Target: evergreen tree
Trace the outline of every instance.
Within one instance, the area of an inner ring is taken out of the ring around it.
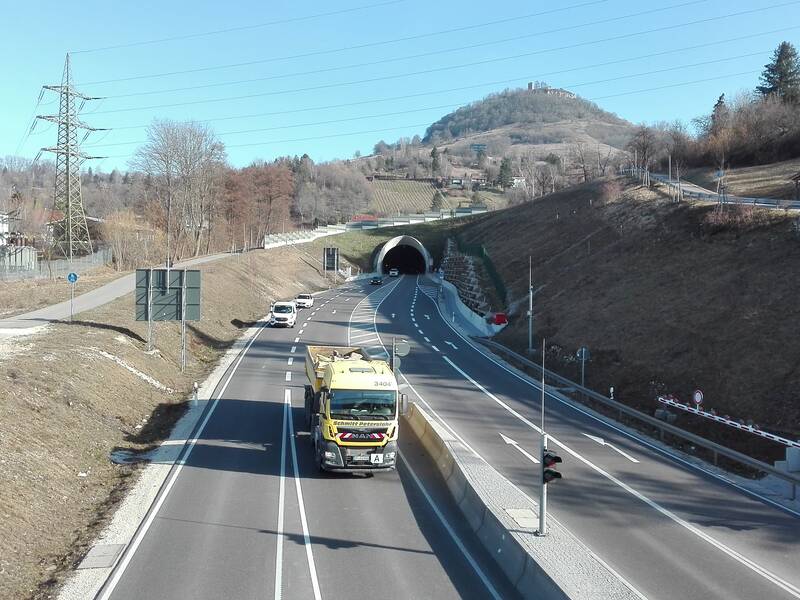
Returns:
[[[762,85],[757,87],[757,91],[764,96],[777,96],[783,101],[789,103],[800,103],[800,58],[795,47],[790,42],[782,42],[774,52],[772,61],[766,65],[761,76]]]
[[[430,156],[432,160],[431,167],[431,171],[434,176],[440,171],[441,164],[440,163],[439,153],[435,145],[431,151]]]
[[[440,211],[444,206],[444,198],[442,194],[439,190],[436,190],[433,196],[431,206],[431,211]]]
[[[713,108],[711,116],[709,133],[713,136],[726,128],[729,124],[730,112],[725,101],[725,94],[721,94]]]
[[[499,174],[499,181],[500,185],[504,188],[508,188],[512,186],[513,182],[512,164],[510,157],[504,157],[501,162]]]

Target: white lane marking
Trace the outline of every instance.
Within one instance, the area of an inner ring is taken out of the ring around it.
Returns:
[[[296,352],[297,346],[292,346],[290,350],[290,353],[294,354]]]
[[[294,340],[294,344],[299,343],[300,339],[301,338],[297,337]]]
[[[291,366],[293,363],[294,358],[293,357],[289,357],[287,363],[288,366]]]
[[[697,471],[733,487],[744,494],[796,517],[800,517],[800,512],[739,484],[716,472],[689,461],[676,454],[656,445],[648,439],[639,436],[591,413],[574,404],[548,392],[548,397],[596,422],[602,426],[607,428],[650,449],[656,453],[667,458],[691,471]],[[433,304],[443,322],[459,337],[469,346],[482,356],[526,385],[540,392],[539,384],[524,377],[513,370],[507,365],[473,343],[452,325],[448,318],[443,315],[438,305]],[[419,276],[417,276],[417,286],[419,286]]]
[[[458,348],[455,344],[449,341],[445,341],[445,345],[446,344],[450,345],[453,349],[457,350]]]
[[[421,335],[424,335],[423,331],[420,329],[418,329],[418,333]]]
[[[292,375],[291,371],[286,371],[285,374],[285,381],[289,382],[290,380],[291,382]]]
[[[291,391],[286,388],[285,395],[281,439],[281,456],[279,488],[278,518],[277,531],[277,543],[275,571],[274,596],[275,600],[281,600],[282,594],[283,537],[285,502],[285,474],[286,452],[287,424],[287,415],[291,398]]]
[[[409,473],[430,507],[452,540],[459,549],[474,571],[486,588],[489,594],[496,600],[502,600],[502,597],[460,539],[422,483],[410,464],[400,451],[399,455]]]
[[[297,333],[300,335],[302,335],[304,333],[304,329],[299,329],[301,330]]]
[[[351,298],[347,298],[343,301],[348,302],[352,299]]]
[[[396,314],[395,313],[391,313],[391,317],[393,320],[396,316]]]
[[[333,309],[332,312],[332,314],[336,314],[336,309]]]
[[[429,318],[431,318],[429,314],[424,314],[425,318],[429,320],[431,319]]]
[[[676,514],[651,499],[593,463],[553,436],[548,434],[549,439],[569,454],[580,461],[593,470],[666,517],[716,548],[762,577],[796,598],[800,598],[800,589],[777,575],[702,531]],[[447,356],[442,358],[472,384],[506,410],[535,431],[541,433],[540,428],[495,396],[451,361]]]
[[[235,363],[222,387],[210,407],[205,417],[197,430],[196,436],[190,440],[186,440],[188,444],[183,458],[175,462],[176,466],[163,491],[151,508],[145,520],[137,531],[132,541],[116,567],[110,579],[105,584],[97,600],[108,600],[125,571],[160,509],[170,492],[209,420],[213,414],[220,400],[246,354],[261,331],[258,331],[250,340]]]
[[[524,456],[534,463],[539,464],[540,460],[535,457],[528,452],[523,448],[514,440],[506,436],[502,433],[499,433],[500,436],[506,444],[514,447]]]
[[[300,481],[292,413],[291,404],[291,390],[287,389],[285,398],[288,405],[289,431],[291,446],[293,469],[296,491],[300,513],[304,542],[312,585],[315,600],[321,600],[321,594],[313,554],[308,525]]]
[[[432,348],[437,352],[440,352],[439,348],[437,346],[433,345],[432,344]]]
[[[424,340],[428,343],[430,343],[430,339],[428,337],[424,337]]]
[[[602,446],[606,446],[617,452],[624,457],[630,461],[634,463],[639,463],[639,461],[629,454],[618,448],[612,444],[606,441],[601,437],[596,436],[585,433],[583,435],[597,443]]]

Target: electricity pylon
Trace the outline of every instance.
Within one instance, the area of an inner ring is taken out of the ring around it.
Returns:
[[[79,129],[85,130],[84,141],[89,132],[101,130],[88,126],[79,120],[78,113],[86,100],[100,99],[84,95],[75,90],[72,84],[70,57],[67,53],[64,67],[61,85],[45,85],[42,89],[58,92],[60,97],[59,115],[40,115],[35,118],[52,122],[58,124],[58,141],[55,147],[44,147],[40,150],[56,154],[56,172],[54,190],[54,210],[63,213],[63,219],[52,222],[53,245],[58,252],[71,260],[74,256],[93,252],[82,199],[80,173],[80,166],[84,160],[100,158],[86,155],[80,151],[77,135]],[[76,99],[80,99],[80,106],[76,106]]]

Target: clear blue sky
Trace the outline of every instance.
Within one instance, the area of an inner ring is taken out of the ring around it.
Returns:
[[[32,0],[5,5],[0,54],[5,58],[0,87],[0,155],[34,156],[39,147],[55,144],[55,126],[40,122],[32,135],[24,138],[42,84],[59,84],[66,51],[72,52],[74,78],[81,92],[108,98],[86,104],[81,117],[92,126],[114,128],[112,132],[92,134],[84,149],[110,157],[86,166],[124,170],[136,144],[89,147],[93,144],[121,144],[145,139],[145,126],[155,118],[207,120],[227,145],[230,162],[241,167],[255,159],[307,152],[315,161],[349,157],[357,150],[368,154],[377,140],[424,134],[425,126],[458,106],[507,87],[521,87],[534,78],[570,89],[631,121],[687,120],[708,111],[720,93],[732,94],[756,86],[759,72],[781,40],[800,43],[800,2],[723,0],[660,0],[656,3],[577,0],[563,3],[403,0],[348,0],[344,2],[291,2],[184,0],[117,2],[86,0],[69,3]],[[237,67],[105,83],[98,82],[256,61],[262,61]],[[232,28],[236,31],[143,45],[138,42]],[[57,113],[56,95],[46,92],[37,113]],[[695,81],[700,83],[634,94],[628,92]],[[740,16],[725,16],[768,6],[776,7]],[[224,85],[178,91],[165,91],[211,84]],[[630,58],[635,60],[604,66],[592,66]],[[663,27],[673,27],[660,32],[639,33]],[[79,52],[119,45],[126,47]],[[414,40],[390,41],[418,35]]]

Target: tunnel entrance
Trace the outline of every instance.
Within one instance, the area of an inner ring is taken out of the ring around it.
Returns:
[[[425,263],[425,259],[421,252],[412,246],[402,245],[398,245],[387,252],[383,260],[382,269],[383,273],[387,273],[393,268],[397,268],[401,274],[421,274],[426,272]]]
[[[386,274],[395,267],[403,274],[420,274],[425,273],[430,269],[432,262],[430,255],[425,247],[416,238],[409,236],[398,236],[386,242],[380,249],[375,259],[374,269],[379,273]]]

